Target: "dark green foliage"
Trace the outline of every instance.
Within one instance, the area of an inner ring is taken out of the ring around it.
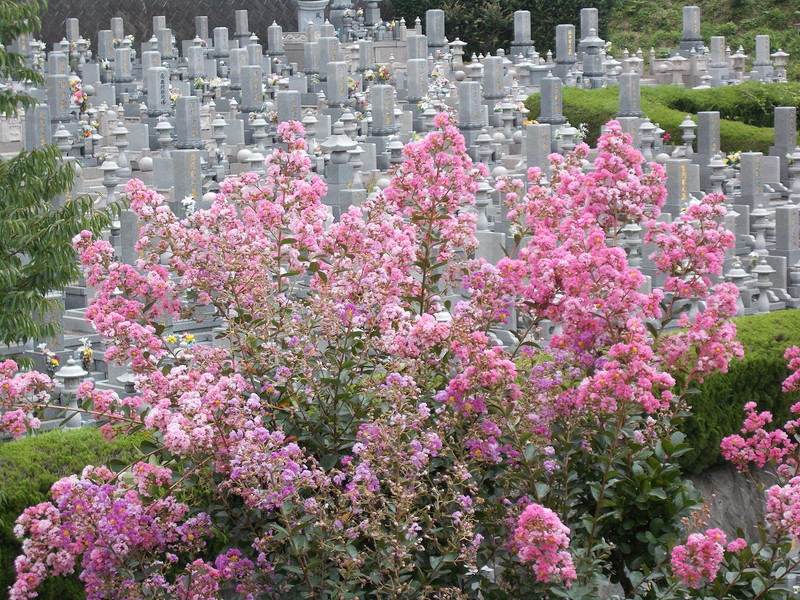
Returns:
[[[403,15],[411,28],[417,15],[421,18],[424,26],[426,9],[444,9],[446,16],[446,33],[449,41],[457,37],[468,43],[467,50],[468,56],[473,52],[495,52],[497,48],[509,48],[513,35],[513,13],[518,10],[529,10],[531,14],[531,28],[532,38],[538,51],[543,54],[549,49],[555,51],[555,28],[558,24],[571,23],[576,24],[576,37],[579,33],[580,8],[588,7],[599,8],[600,35],[604,35],[604,29],[618,0],[566,0],[556,3],[546,0],[485,0],[477,3],[465,0],[393,0],[394,11],[397,18]]]
[[[682,426],[692,450],[682,458],[682,464],[689,473],[698,473],[723,462],[719,449],[719,445],[723,437],[739,432],[744,416],[742,408],[749,401],[757,402],[759,410],[770,410],[774,415],[773,425],[780,426],[790,417],[789,407],[800,400],[800,393],[785,394],[781,390],[781,383],[789,374],[783,354],[787,347],[800,344],[800,312],[794,309],[761,315],[757,315],[736,319],[738,338],[745,348],[745,359],[731,363],[729,373],[710,376],[699,388],[701,392],[689,398],[693,413]]]
[[[24,59],[21,55],[6,51],[6,45],[10,44],[23,34],[33,34],[40,26],[39,14],[46,8],[46,3],[38,0],[26,0],[22,3],[18,0],[0,0],[0,79],[5,80],[9,78],[18,81],[30,80],[34,83],[39,84],[43,82],[42,76],[33,69],[26,66]],[[0,113],[10,117],[16,113],[18,104],[28,110],[35,102],[31,97],[17,95],[4,87],[0,92]]]
[[[705,90],[694,90],[671,86],[647,87],[641,89],[641,105],[645,115],[672,135],[672,143],[681,143],[682,130],[678,127],[688,113],[694,115],[698,112],[716,110],[721,114],[720,134],[723,151],[732,152],[739,150],[767,152],[775,139],[772,124],[775,106],[800,106],[800,83],[774,84],[747,83],[737,86]],[[572,88],[563,88],[563,112],[573,125],[586,123],[589,134],[589,143],[593,144],[598,136],[602,125],[615,117],[619,104],[617,87],[595,90],[587,90]],[[539,95],[534,93],[525,103],[535,118],[540,114]]]
[[[131,463],[140,453],[135,449],[144,437],[140,435],[122,436],[110,443],[104,440],[98,429],[84,428],[73,431],[57,430],[11,442],[0,444],[0,599],[6,599],[6,590],[14,581],[13,561],[20,552],[20,545],[12,532],[15,520],[25,508],[49,500],[49,491],[52,484],[59,479],[80,472],[85,466],[107,464],[114,458]],[[68,579],[49,580],[39,591],[41,600],[68,600],[84,598],[83,588],[75,576]]]
[[[734,51],[741,45],[748,56],[748,69],[754,58],[755,35],[760,34],[770,35],[772,53],[781,48],[796,58],[800,53],[800,38],[793,26],[800,18],[797,2],[785,0],[766,2],[762,0],[706,0],[694,4],[701,7],[701,34],[707,44],[711,36],[725,35],[728,46]],[[682,0],[654,2],[650,0],[627,0],[616,4],[608,26],[608,37],[614,44],[613,52],[619,58],[617,51],[627,47],[633,51],[640,47],[646,52],[651,48],[677,48],[682,33],[682,6],[691,4]],[[789,80],[796,80],[800,74],[800,63],[790,58],[788,69]]]
[[[57,323],[48,321],[48,315],[58,310],[55,301],[46,297],[49,291],[62,289],[80,275],[79,266],[71,244],[71,239],[83,229],[97,232],[110,221],[105,213],[94,211],[92,198],[85,196],[67,201],[56,210],[52,202],[60,195],[67,194],[73,183],[73,169],[60,161],[58,150],[55,145],[20,154],[8,161],[0,161],[0,189],[4,190],[0,204],[0,270],[0,343],[11,344],[32,338],[47,339],[56,333]]]

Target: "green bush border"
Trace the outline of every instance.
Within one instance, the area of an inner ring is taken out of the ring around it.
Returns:
[[[775,106],[800,106],[800,83],[767,84],[749,83],[721,88],[695,90],[672,86],[642,87],[641,92],[641,107],[646,116],[670,134],[673,143],[682,143],[682,132],[680,124],[688,113],[695,117],[697,112],[718,110],[721,118],[720,127],[721,148],[726,152],[753,151],[767,153],[774,140],[773,118]],[[612,87],[594,90],[565,87],[563,91],[563,112],[573,126],[586,123],[588,130],[588,142],[593,145],[599,136],[602,125],[615,117],[619,107],[619,87]],[[530,96],[526,101],[526,105],[534,119],[540,114],[539,93]]]
[[[53,483],[59,479],[78,473],[87,465],[108,464],[113,458],[129,462],[139,455],[136,449],[144,438],[140,435],[120,436],[113,442],[106,442],[98,429],[88,427],[75,430],[56,430],[0,444],[0,599],[5,600],[7,596],[7,588],[14,582],[13,562],[22,547],[12,533],[15,521],[25,508],[49,500],[49,491]],[[52,579],[45,581],[38,591],[40,600],[80,600],[85,598],[83,587],[76,577]]]
[[[781,383],[789,374],[786,360],[782,357],[786,348],[800,343],[800,310],[792,309],[734,319],[738,329],[737,339],[744,345],[745,356],[743,360],[732,362],[728,372],[710,376],[698,387],[699,393],[689,397],[693,413],[681,427],[692,450],[681,458],[682,465],[688,473],[699,473],[723,462],[719,446],[723,437],[739,432],[744,418],[743,405],[750,401],[755,401],[759,409],[774,412],[773,426],[782,425],[790,416],[789,407],[800,400],[800,393],[782,393]]]

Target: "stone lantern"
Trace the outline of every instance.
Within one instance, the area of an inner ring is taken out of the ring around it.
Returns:
[[[734,284],[739,292],[737,299],[737,317],[745,315],[746,311],[742,298],[748,290],[745,280],[750,276],[742,267],[742,263],[737,256],[733,261],[731,268],[724,276],[727,281]]]
[[[688,114],[679,126],[683,131],[682,139],[684,140],[686,146],[685,153],[685,158],[690,159],[693,155],[693,142],[696,138],[695,131],[697,126],[689,114]]]
[[[118,167],[117,175],[121,178],[127,180],[131,175],[130,163],[126,154],[126,149],[129,145],[127,138],[129,132],[120,121],[117,126],[111,133],[115,139],[113,143],[118,150],[118,154],[116,160]]]
[[[350,158],[349,151],[356,148],[357,142],[354,141],[344,133],[344,127],[340,120],[334,124],[333,133],[326,141],[321,144],[323,151],[329,154],[331,163],[336,164],[347,164]]]
[[[642,145],[642,151],[644,159],[649,162],[653,160],[653,147],[656,140],[656,135],[657,127],[648,119],[644,119],[639,127],[640,137]]]
[[[770,306],[769,302],[768,291],[772,286],[770,276],[775,273],[775,269],[767,263],[766,259],[762,258],[758,265],[751,272],[757,275],[756,287],[760,290],[757,302],[757,309],[759,313],[765,313],[770,311]]]
[[[157,141],[159,142],[161,149],[161,158],[171,158],[171,145],[173,140],[172,135],[174,128],[164,115],[160,115],[154,129],[157,133]]]
[[[776,78],[782,81],[786,81],[786,66],[790,55],[779,48],[777,52],[770,55],[773,60],[774,66],[774,74]]]
[[[58,148],[61,152],[64,159],[66,159],[73,145],[74,140],[63,124],[59,124],[58,128],[52,136]]]
[[[725,180],[725,176],[724,172],[726,168],[726,164],[724,161],[722,153],[717,152],[709,163],[708,166],[711,172],[710,179],[713,186],[713,193],[715,194],[724,195],[723,184]]]
[[[82,426],[82,418],[75,395],[82,378],[88,375],[88,372],[83,369],[73,358],[69,358],[64,366],[53,375],[62,382],[62,397],[66,399],[67,413],[62,426],[68,429],[74,429]]]
[[[745,62],[748,57],[744,52],[742,46],[739,46],[735,54],[731,55],[732,65],[732,69],[736,76],[737,80],[742,81],[745,69]]]
[[[103,180],[102,182],[107,191],[106,206],[112,206],[116,201],[116,195],[115,191],[119,181],[117,176],[118,172],[118,166],[116,162],[112,160],[105,160],[99,169],[103,174]]]

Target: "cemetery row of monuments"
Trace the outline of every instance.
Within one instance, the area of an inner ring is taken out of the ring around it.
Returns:
[[[699,7],[684,7],[682,42],[668,59],[626,52],[620,61],[607,54],[605,42],[599,38],[597,9],[581,9],[579,36],[572,25],[557,26],[555,55],[540,56],[530,35],[530,13],[516,12],[511,50],[464,61],[462,41],[445,39],[445,12],[432,9],[410,29],[403,21],[387,32],[375,2],[365,11],[336,6],[330,22],[321,20],[321,2],[301,2],[297,17],[304,31],[285,33],[275,24],[268,29],[266,52],[249,28],[247,11],[237,11],[233,37],[225,27],[209,28],[209,17],[197,16],[195,39],[175,41],[164,16],[153,17],[153,37],[134,48],[121,17],[112,19],[110,29],[97,32],[92,44],[82,37],[77,19],[68,19],[65,39],[49,51],[33,40],[22,36],[11,48],[45,74],[45,89],[32,89],[22,81],[13,84],[40,101],[28,114],[0,122],[0,141],[29,149],[55,142],[78,173],[72,194],[95,193],[98,208],[113,204],[126,180],[136,177],[167,196],[178,215],[206,206],[225,177],[248,171],[264,173],[264,157],[275,145],[276,124],[293,120],[303,122],[312,160],[329,189],[325,200],[334,219],[388,183],[387,170],[401,162],[404,143],[434,128],[433,117],[442,110],[454,114],[472,159],[487,165],[491,175],[480,187],[477,204],[480,246],[475,255],[497,261],[513,238],[492,181],[502,175],[522,178],[530,167],[549,168],[549,154],[573,150],[583,134],[562,115],[563,86],[619,87],[619,121],[646,158],[663,164],[668,175],[665,219],[676,218],[690,201],[712,192],[728,194],[727,224],[738,240],[724,268],[725,278],[739,287],[741,315],[800,306],[800,150],[796,145],[796,107],[775,110],[775,141],[767,156],[754,152],[737,153],[734,165],[720,146],[720,114],[709,110],[683,122],[683,144],[666,144],[661,131],[640,109],[640,86],[668,83],[694,87],[733,85],[743,81],[785,81],[786,53],[770,53],[768,36],[758,36],[752,70],[746,74],[743,52],[731,53],[722,37],[713,37],[708,49],[699,35]],[[78,281],[61,295],[63,335],[34,351],[33,346],[8,348],[5,352],[28,352],[42,369],[51,353],[79,358],[99,340],[83,316],[93,290]],[[125,209],[108,234],[121,262],[135,264],[136,217]],[[92,361],[84,363],[91,375],[122,395],[132,391],[130,372],[105,363],[96,352]],[[661,285],[642,238],[643,232],[633,227],[625,235],[629,261],[648,276],[649,286]],[[220,323],[210,316],[205,322],[172,323],[174,334],[200,344],[209,340]],[[528,115],[523,101],[532,93],[541,93],[541,115]],[[509,341],[508,332],[498,331],[500,341]]]

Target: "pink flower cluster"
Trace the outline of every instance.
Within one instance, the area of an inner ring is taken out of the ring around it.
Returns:
[[[39,429],[41,420],[31,415],[36,408],[49,402],[50,394],[54,388],[54,382],[47,376],[36,371],[19,373],[17,363],[9,358],[0,362],[0,433],[9,432],[14,438],[21,438],[29,429]]]
[[[566,586],[571,586],[571,581],[577,578],[569,548],[569,530],[553,511],[539,504],[534,503],[525,508],[518,520],[518,525],[514,532],[514,544],[521,562],[530,563],[539,582],[564,582]]]
[[[794,461],[798,447],[796,442],[792,441],[784,429],[779,429],[767,432],[765,426],[773,420],[772,414],[768,411],[756,412],[756,402],[749,402],[743,407],[747,414],[740,435],[736,434],[724,438],[721,443],[722,456],[741,470],[753,463],[762,468],[769,462],[780,465],[789,460]]]
[[[800,538],[800,477],[792,477],[784,486],[772,486],[767,492],[766,521],[777,530],[787,532],[797,542]]]
[[[87,467],[81,477],[74,476],[60,480],[52,488],[53,501],[28,508],[18,520],[14,531],[19,538],[24,536],[23,553],[16,561],[17,579],[9,594],[12,600],[35,598],[37,587],[46,576],[72,573],[80,559],[82,570],[81,577],[90,600],[142,597],[146,589],[160,589],[184,599],[187,585],[193,593],[192,598],[215,598],[220,575],[201,561],[183,565],[177,556],[197,553],[205,549],[205,540],[212,536],[209,517],[202,513],[189,517],[189,506],[178,502],[170,495],[154,499],[154,491],[163,489],[171,482],[172,474],[168,469],[138,464],[132,471],[132,483],[113,482],[116,476],[104,467]],[[136,579],[130,574],[143,567],[145,558],[150,568],[145,579]],[[204,575],[195,579],[197,572]]]
[[[726,535],[721,529],[709,529],[704,533],[694,533],[689,535],[686,544],[676,545],[672,550],[670,560],[674,575],[683,583],[695,589],[699,588],[703,584],[704,580],[711,581],[716,577],[724,558]],[[734,553],[742,550],[747,544],[742,538],[738,538],[727,545],[727,552]]]

